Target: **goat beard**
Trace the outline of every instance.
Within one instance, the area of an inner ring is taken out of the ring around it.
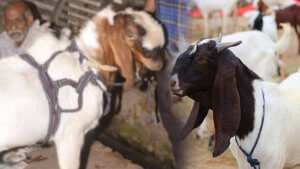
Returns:
[[[186,95],[192,99],[196,102],[200,102],[202,104],[200,105],[205,105],[205,106],[210,108],[212,107],[211,100],[211,90],[207,90],[209,91],[192,92],[187,93]]]

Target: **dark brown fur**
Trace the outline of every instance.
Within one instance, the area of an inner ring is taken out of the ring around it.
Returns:
[[[278,26],[280,23],[284,23],[287,22],[291,24],[294,28],[297,34],[298,38],[298,52],[300,55],[300,29],[299,31],[298,26],[300,26],[300,6],[294,5],[287,7],[283,9],[277,10],[276,13],[276,22]]]
[[[268,8],[264,2],[262,1],[264,0],[259,0],[258,3],[258,11],[264,13]]]

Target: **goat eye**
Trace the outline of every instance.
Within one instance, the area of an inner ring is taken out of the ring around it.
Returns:
[[[205,60],[197,60],[197,63],[203,65],[203,64],[207,64],[209,62]]]
[[[135,37],[134,33],[130,32],[128,32],[127,36],[131,39],[135,39]]]

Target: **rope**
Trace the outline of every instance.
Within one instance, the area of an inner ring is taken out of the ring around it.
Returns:
[[[260,169],[260,162],[259,160],[252,157],[254,151],[257,145],[260,138],[262,129],[264,124],[265,110],[265,95],[262,89],[263,103],[263,114],[261,122],[261,126],[260,126],[258,135],[252,148],[250,152],[251,153],[247,153],[241,146],[238,142],[236,137],[235,135],[235,140],[239,148],[242,152],[247,158],[247,162],[249,163],[252,168],[257,169],[256,166],[258,166],[258,169]]]

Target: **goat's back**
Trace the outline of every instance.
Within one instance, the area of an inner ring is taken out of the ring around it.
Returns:
[[[277,67],[278,56],[276,54],[274,47],[274,42],[267,36],[263,33],[258,31],[246,31],[244,32],[240,32],[227,35],[223,37],[223,41],[226,42],[238,41],[241,40],[242,44],[230,49],[244,64],[261,77],[266,80],[270,80],[276,75]],[[266,69],[266,64],[268,66]]]
[[[17,56],[13,56],[6,59],[6,58],[0,61],[0,104],[1,102],[0,111],[0,131],[1,135],[0,140],[0,152],[7,149],[12,148],[15,146],[21,146],[20,141],[25,145],[34,143],[34,141],[42,138],[47,130],[49,118],[48,103],[39,80],[36,69],[35,70]],[[15,139],[19,137],[23,139]],[[30,132],[30,138],[28,135]]]
[[[299,71],[295,73],[294,73],[288,77],[288,78],[281,82],[279,86],[281,94],[283,95],[291,109],[294,109],[291,111],[299,113],[299,117],[300,115],[300,103],[299,105],[300,97],[300,71]]]
[[[300,97],[300,71],[296,72],[291,75],[286,79],[279,84],[279,90],[281,98],[281,99],[285,104],[286,107],[288,111],[281,112],[283,115],[281,124],[286,124],[286,129],[284,133],[285,137],[285,144],[287,155],[286,162],[287,162],[286,166],[293,166],[300,163],[299,152],[300,154],[300,148],[299,144],[300,140],[300,137],[298,133],[300,129],[300,103],[299,105]],[[287,120],[284,119],[286,118]]]

